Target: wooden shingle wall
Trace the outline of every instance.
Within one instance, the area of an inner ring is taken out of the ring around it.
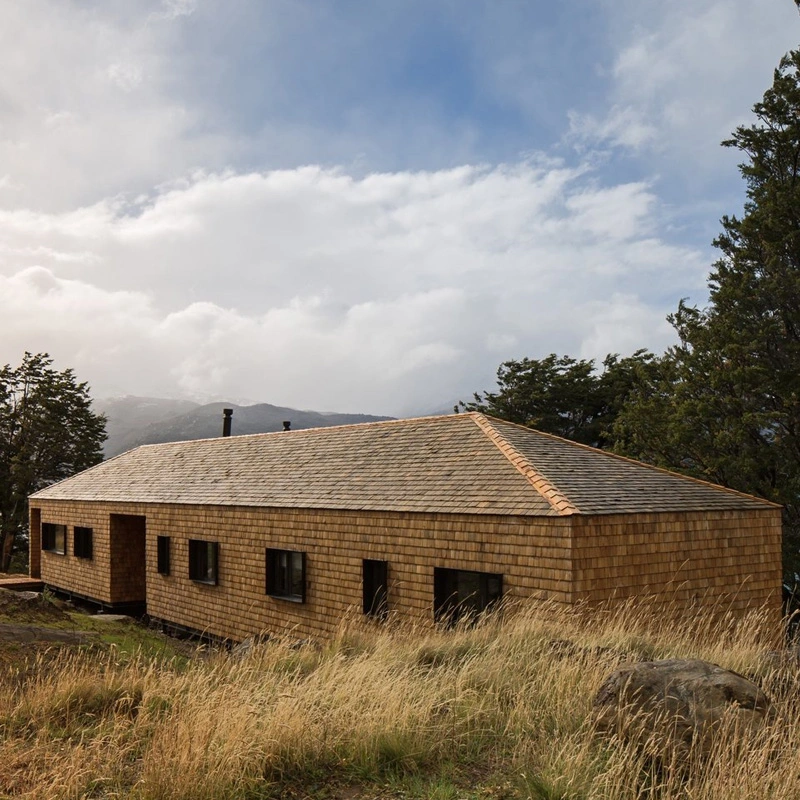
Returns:
[[[767,606],[779,613],[781,600],[781,514],[778,508],[753,511],[735,510],[727,511],[617,515],[573,518],[574,599],[595,602],[616,598],[651,596],[681,612],[699,603],[736,611]]]
[[[37,554],[40,550],[41,523],[65,524],[67,528],[65,555],[42,551],[39,569],[41,579],[46,583],[104,603],[114,603],[111,590],[111,560],[109,530],[109,512],[97,504],[66,501],[41,501],[31,506],[30,516],[31,526],[31,575],[35,577]],[[89,527],[93,529],[93,556],[91,560],[74,557],[74,526]]]
[[[729,606],[736,610],[768,605],[780,613],[780,512],[776,509],[675,513],[548,517],[527,517],[334,510],[244,508],[217,506],[32,500],[32,542],[37,542],[37,510],[41,521],[67,524],[67,555],[41,554],[41,577],[46,583],[107,603],[131,601],[137,589],[112,589],[110,575],[129,575],[134,588],[143,558],[146,564],[146,603],[150,616],[237,641],[259,632],[286,633],[299,638],[324,638],[332,635],[344,613],[362,606],[362,559],[388,560],[389,608],[402,617],[432,623],[434,566],[503,574],[505,596],[547,598],[564,603],[655,595],[678,610],[697,604]],[[297,603],[265,595],[265,551],[267,547],[306,552],[306,603]],[[218,585],[206,585],[188,578],[188,539],[218,542],[219,552]],[[118,532],[113,558],[109,535],[111,515],[140,515],[146,518],[146,552],[137,551],[135,532],[127,549],[123,530]],[[90,562],[73,556],[74,525],[93,527],[94,557]],[[170,575],[157,573],[157,536],[170,536]]]
[[[348,609],[360,610],[362,599],[362,559],[388,560],[389,608],[400,616],[432,622],[434,566],[504,574],[504,593],[511,597],[535,596],[570,602],[569,519],[430,514],[243,508],[206,506],[75,503],[41,502],[44,521],[80,519],[94,525],[98,564],[108,569],[109,514],[145,514],[147,534],[147,612],[153,617],[237,641],[262,631],[316,638],[330,636]],[[307,603],[301,604],[265,595],[265,553],[266,547],[306,552]],[[219,542],[219,580],[216,586],[193,582],[188,577],[188,539]],[[42,574],[44,582],[110,602],[108,587],[83,581],[78,571],[58,570],[50,562],[66,558],[45,553]],[[157,573],[157,536],[171,537],[170,576]]]
[[[524,597],[538,592],[560,601],[569,601],[569,553],[568,524],[564,521],[403,513],[212,508],[195,506],[159,506],[148,513],[148,611],[150,615],[237,640],[262,630],[272,633],[290,632],[299,637],[323,638],[333,633],[346,611],[360,608],[362,600],[362,559],[388,560],[389,608],[404,617],[432,621],[434,566],[502,573],[506,594]],[[306,603],[299,604],[265,595],[265,551],[266,547],[306,552]],[[219,584],[211,587],[188,580],[188,538],[219,541]],[[156,535],[172,536],[171,576],[156,575]]]
[[[32,507],[29,511],[29,573],[32,578],[40,578],[41,574],[41,510],[37,507]]]

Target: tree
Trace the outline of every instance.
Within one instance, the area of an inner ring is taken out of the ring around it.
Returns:
[[[13,368],[8,364],[0,370],[0,571],[8,571],[15,544],[27,531],[27,495],[102,461],[102,444],[106,437],[104,416],[93,413],[87,383],[77,383],[72,370],[56,371],[48,354],[32,355],[26,352],[19,367]]]
[[[656,362],[656,357],[644,350],[640,350],[625,359],[611,353],[604,360],[602,373],[596,373],[594,360],[577,360],[567,356],[550,355],[540,360],[526,358],[502,363],[497,372],[498,391],[475,394],[472,402],[458,404],[455,410],[478,411],[592,446],[607,446],[612,425],[627,396],[641,379],[640,374],[647,374]]]
[[[773,84],[753,108],[757,122],[739,127],[722,145],[738,149],[747,158],[739,167],[747,186],[743,216],[722,217],[722,232],[714,243],[721,254],[709,274],[709,306],[701,310],[682,301],[670,319],[681,341],[664,355],[660,377],[645,391],[638,392],[614,424],[617,446],[622,452],[694,474],[784,504],[784,566],[789,580],[800,572],[800,49],[784,56],[774,74]]]

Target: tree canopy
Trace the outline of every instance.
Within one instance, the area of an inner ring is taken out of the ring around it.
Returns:
[[[26,352],[19,367],[6,365],[0,369],[0,571],[7,571],[15,543],[27,530],[27,498],[30,493],[102,461],[102,444],[106,437],[104,416],[93,413],[87,384],[77,382],[72,369],[57,371],[52,366],[52,359],[45,353],[33,355]]]
[[[477,408],[580,441],[612,448],[619,453],[704,478],[784,505],[784,567],[788,581],[800,581],[800,50],[787,53],[775,71],[772,85],[754,107],[755,122],[738,127],[724,145],[738,150],[745,157],[739,168],[747,186],[742,216],[723,216],[722,231],[714,243],[720,254],[709,273],[709,305],[701,309],[682,300],[670,318],[680,342],[658,358],[640,351],[629,359],[607,358],[601,375],[592,371],[593,363],[551,356],[541,361],[505,362],[498,373],[499,389],[460,407]]]
[[[617,445],[624,452],[669,466],[678,467],[736,489],[756,494],[784,505],[784,561],[788,578],[794,580],[800,565],[800,50],[785,55],[775,72],[772,85],[753,109],[757,122],[739,127],[722,145],[738,149],[745,157],[739,168],[747,186],[743,215],[722,217],[722,232],[714,243],[721,253],[709,276],[709,306],[702,310],[682,302],[670,319],[681,341],[664,355],[662,381],[627,406],[616,423]]]
[[[602,372],[597,373],[594,360],[577,360],[570,357],[551,354],[542,359],[524,359],[507,361],[500,366],[497,373],[498,391],[475,394],[473,402],[459,403],[455,410],[478,411],[597,447],[607,446],[614,421],[629,395],[645,376],[652,371],[657,358],[645,350],[640,350],[625,359],[611,353],[604,359]]]

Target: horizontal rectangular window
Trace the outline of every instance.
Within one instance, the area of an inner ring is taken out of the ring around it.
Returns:
[[[305,588],[305,553],[296,551],[273,549],[266,549],[266,594],[272,596],[296,602],[305,602],[306,597]]]
[[[487,573],[475,571],[434,568],[434,619],[451,625],[460,619],[476,617],[499,601],[502,595],[502,574]]]
[[[61,554],[65,554],[66,550],[66,525],[44,522],[41,526],[41,546],[43,551]]]
[[[79,558],[92,559],[93,555],[93,529],[88,527],[75,526],[73,532],[73,551],[75,556]]]
[[[202,583],[216,585],[218,581],[218,542],[195,540],[189,540],[189,576],[191,580]]]
[[[170,537],[164,536],[157,536],[157,570],[160,575],[170,575]]]

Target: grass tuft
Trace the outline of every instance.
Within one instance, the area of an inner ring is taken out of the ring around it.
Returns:
[[[376,797],[568,800],[710,800],[800,797],[800,666],[795,652],[777,650],[767,614],[752,614],[743,619],[709,614],[670,620],[632,602],[620,609],[561,608],[548,604],[531,604],[483,621],[473,628],[442,632],[391,625],[381,629],[349,620],[334,640],[322,647],[277,640],[257,641],[237,652],[180,660],[146,647],[41,654],[32,666],[0,670],[0,795],[36,798],[114,797],[135,799],[248,800],[284,797],[336,797],[335,787],[354,800]],[[703,658],[753,677],[773,699],[775,720],[757,733],[732,729],[720,733],[711,756],[679,763],[650,757],[647,749],[596,735],[592,723],[592,700],[602,681],[625,661],[668,657]]]

